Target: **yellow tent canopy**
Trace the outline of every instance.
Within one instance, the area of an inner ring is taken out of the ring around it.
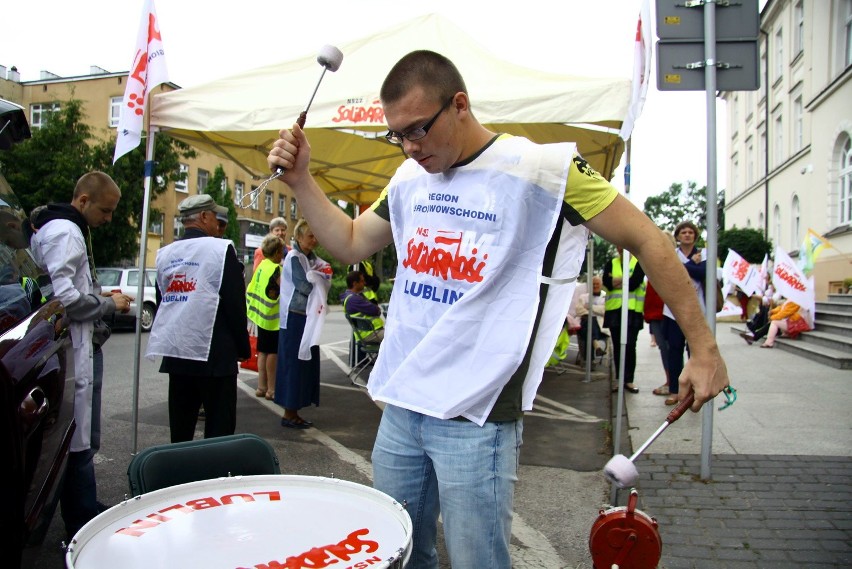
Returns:
[[[423,16],[339,47],[345,56],[338,72],[327,72],[307,115],[306,132],[312,148],[311,170],[328,197],[360,204],[372,203],[404,158],[401,149],[384,141],[386,126],[378,92],[385,75],[401,56],[416,49],[430,49],[451,58],[465,78],[475,117],[492,130],[524,136],[539,143],[570,141],[577,143],[582,156],[596,169],[610,179],[625,147],[618,133],[630,102],[631,86],[629,78],[586,78],[538,71],[496,59],[458,27],[437,14]],[[303,110],[323,70],[313,55],[256,69],[201,85],[153,96],[150,124],[195,147],[237,162],[251,177],[262,178],[269,173],[265,158],[281,127],[289,127]]]

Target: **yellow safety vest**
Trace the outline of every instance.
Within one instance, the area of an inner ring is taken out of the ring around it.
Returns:
[[[351,316],[370,320],[373,326],[374,330],[378,330],[384,327],[384,320],[379,316],[372,316],[360,312],[356,312],[349,315]],[[358,340],[362,340],[366,337],[370,335],[373,331],[355,329],[354,334]],[[357,293],[350,294],[344,299],[343,304],[344,310],[346,310],[346,304],[349,299]]]
[[[643,314],[644,310],[644,302],[646,287],[644,281],[638,288],[628,294],[628,309]],[[605,311],[617,310],[621,308],[622,304],[622,289],[620,287],[608,291],[606,296],[605,307]],[[623,277],[622,265],[620,256],[612,259],[613,266],[612,273],[612,278]],[[633,274],[637,261],[635,256],[631,256],[630,260],[629,275]]]
[[[361,293],[366,299],[378,303],[378,297],[375,291],[368,287],[366,287]],[[364,266],[364,271],[368,276],[372,277],[374,273],[372,265],[370,262],[365,260],[360,263]]]
[[[273,299],[267,296],[266,289],[270,278],[280,266],[265,257],[256,270],[248,287],[246,299],[247,317],[260,328],[270,331],[279,331],[279,298]]]

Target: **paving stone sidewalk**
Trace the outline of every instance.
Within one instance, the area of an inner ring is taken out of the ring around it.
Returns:
[[[648,454],[641,457],[638,508],[658,521],[663,544],[661,569],[765,569],[809,568],[814,569],[852,567],[852,458],[832,456],[743,455],[715,455],[712,460],[713,480],[704,482],[696,475],[700,470],[700,456],[688,454]]]

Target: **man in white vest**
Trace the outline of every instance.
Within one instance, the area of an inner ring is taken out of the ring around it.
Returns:
[[[204,438],[228,435],[235,433],[238,364],[251,356],[245,307],[245,285],[241,267],[231,240],[218,238],[217,214],[222,210],[209,195],[201,194],[184,199],[177,208],[186,231],[183,238],[160,249],[157,255],[157,288],[158,310],[148,342],[147,357],[163,356],[160,372],[169,374],[169,416],[171,443],[193,440],[200,408],[203,404],[206,416]]]
[[[402,58],[388,74],[379,92],[389,130],[386,137],[408,156],[372,208],[352,220],[327,199],[309,171],[311,146],[300,126],[283,129],[268,156],[269,167],[284,169],[280,177],[294,192],[319,241],[340,261],[353,265],[393,242],[399,258],[384,339],[369,381],[370,396],[386,404],[372,456],[375,486],[406,505],[414,523],[411,568],[437,568],[437,519],[441,515],[452,568],[509,569],[512,508],[524,412],[531,409],[535,393],[569,307],[586,244],[587,229],[634,252],[684,325],[695,352],[681,375],[682,395],[695,392],[694,412],[729,384],[724,360],[693,296],[679,293],[690,286],[686,272],[654,224],[577,155],[573,144],[537,145],[525,139],[489,131],[475,119],[463,78],[451,61],[432,51],[415,51]]]
[[[101,409],[101,396],[103,373],[103,354],[100,348],[109,336],[109,329],[101,319],[118,311],[128,311],[132,297],[122,294],[102,293],[95,274],[90,230],[110,222],[121,197],[120,190],[111,177],[103,172],[89,172],[78,179],[70,204],[50,204],[33,217],[33,227],[36,231],[31,240],[31,249],[38,264],[47,270],[53,286],[54,296],[64,304],[70,321],[71,350],[73,354],[75,387],[74,412],[76,427],[72,440],[61,500],[62,515],[67,536],[71,537],[104,508],[97,500],[94,457],[100,447]]]

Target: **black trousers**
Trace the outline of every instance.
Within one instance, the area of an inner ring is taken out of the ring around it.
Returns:
[[[203,404],[205,412],[204,439],[235,434],[236,424],[237,375],[209,377],[169,373],[169,419],[171,443],[189,441],[193,439],[200,409]]]
[[[631,325],[629,321],[627,329],[626,344],[624,383],[633,383],[636,364],[636,349],[638,338],[641,328]],[[614,364],[617,379],[620,375],[621,337],[621,326],[610,328],[613,347]]]

